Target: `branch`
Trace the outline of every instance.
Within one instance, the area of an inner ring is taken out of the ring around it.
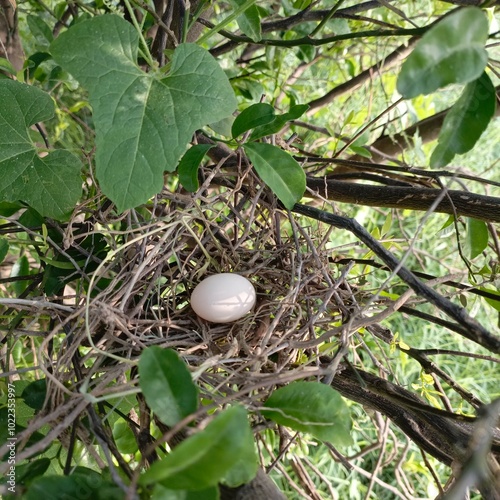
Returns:
[[[309,106],[308,115],[314,114],[317,109],[327,105],[340,96],[353,91],[357,88],[362,85],[368,80],[378,75],[384,70],[390,69],[410,53],[418,39],[419,38],[413,38],[406,44],[401,45],[390,54],[366,70],[354,77],[350,80],[338,85],[324,95],[307,103]]]
[[[468,314],[465,309],[457,305],[420,281],[411,271],[402,265],[394,255],[385,248],[375,239],[354,219],[341,216],[300,204],[295,204],[292,211],[341,229],[346,229],[353,234],[371,250],[396,274],[419,295],[435,306],[459,324],[467,328],[461,335],[481,345],[493,353],[500,354],[500,337],[491,333]]]
[[[390,157],[396,157],[402,154],[405,150],[414,148],[414,138],[417,133],[421,141],[424,144],[437,140],[444,120],[450,109],[449,108],[418,122],[399,133],[391,135],[383,135],[373,142],[369,148],[372,155],[370,159],[371,163],[380,163]],[[348,159],[355,161],[366,161],[366,159],[358,155],[354,155]],[[500,106],[497,106],[494,117],[500,117]],[[496,88],[497,97],[500,91],[500,86]]]
[[[421,399],[411,392],[386,380],[359,369],[343,366],[333,379],[331,385],[345,397],[377,411],[388,417],[416,444],[438,460],[447,465],[464,463],[470,441],[474,431],[475,421],[471,422],[439,415]],[[500,431],[493,426],[489,433],[492,437],[494,453],[500,455]],[[423,410],[427,406],[429,412]]]
[[[435,208],[436,212],[469,217],[492,222],[500,222],[500,202],[499,198],[456,190],[446,190],[446,196],[443,196],[443,190],[431,188],[399,186],[379,186],[307,177],[307,184],[309,188],[317,191],[321,196],[334,201],[367,206],[428,211],[438,199],[443,198]]]

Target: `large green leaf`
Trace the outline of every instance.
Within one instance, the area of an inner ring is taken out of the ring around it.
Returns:
[[[273,420],[279,424],[287,426],[297,431],[310,433],[318,439],[340,445],[347,445],[352,442],[350,432],[352,421],[349,410],[339,393],[329,386],[316,382],[299,381],[292,383],[273,392],[264,405],[266,409],[261,411],[264,416]]]
[[[432,154],[430,161],[431,167],[436,168],[442,167],[448,164],[456,154],[463,154],[472,149],[488,125],[495,113],[496,103],[496,91],[488,75],[484,72],[481,77],[466,86],[461,96],[446,115],[438,140],[438,144]]]
[[[246,153],[260,177],[272,190],[281,201],[286,208],[291,209],[302,197],[305,191],[306,185],[305,173],[297,161],[292,158],[290,154],[275,146],[265,143],[249,143],[244,145],[244,147]]]
[[[58,37],[50,46],[54,59],[72,74],[89,92],[90,102],[93,108],[96,133],[96,174],[103,192],[113,200],[120,211],[140,205],[163,188],[163,172],[174,170],[195,130],[226,117],[234,111],[237,103],[228,79],[214,58],[205,50],[194,44],[181,44],[174,52],[169,75],[165,78],[153,73],[145,73],[137,66],[138,34],[132,25],[116,15],[104,15],[79,23]]]
[[[39,89],[11,80],[0,80],[0,200],[12,202],[22,200],[34,208],[43,215],[58,219],[64,218],[77,202],[82,192],[82,181],[80,175],[82,165],[79,159],[67,151],[59,150],[42,157],[38,156],[38,152],[29,135],[29,128],[34,124],[51,118],[54,114],[54,104],[49,95]]]
[[[405,98],[412,98],[422,94],[429,94],[440,88],[452,83],[467,83],[479,77],[486,67],[488,55],[485,49],[485,44],[488,37],[488,22],[485,14],[481,9],[474,7],[468,7],[457,11],[445,17],[425,33],[403,65],[397,81],[397,90]]]
[[[163,460],[155,462],[141,477],[139,482],[144,485],[160,482],[164,486],[171,489],[200,490],[208,488],[219,483],[236,463],[243,457],[249,455],[249,450],[253,451],[254,462],[256,461],[254,449],[254,443],[245,408],[239,406],[234,406],[223,411],[203,430],[185,440],[172,450]]]
[[[155,345],[144,350],[141,354],[138,367],[140,386],[148,404],[162,422],[168,425],[173,426],[188,415],[196,411],[198,404],[198,391],[192,380],[190,373],[184,362],[179,357],[175,351],[168,349],[161,349]]]

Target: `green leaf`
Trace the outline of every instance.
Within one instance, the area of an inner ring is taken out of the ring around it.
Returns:
[[[255,42],[259,42],[262,37],[261,22],[259,10],[255,4],[253,4],[244,11],[236,20],[241,31]],[[247,2],[247,0],[229,0],[234,10],[237,9]]]
[[[489,294],[495,295],[498,299],[494,299],[489,297],[483,297],[484,300],[492,307],[496,310],[500,312],[500,293],[497,288],[495,290],[485,287],[479,287],[479,291],[480,290],[490,293]]]
[[[0,87],[0,160],[0,200],[12,202],[21,200],[30,205],[43,215],[57,219],[64,218],[75,205],[82,193],[82,181],[80,176],[81,164],[78,158],[67,151],[60,150],[52,152],[41,159],[37,154],[37,150],[30,138],[28,129],[35,123],[49,119],[54,115],[54,104],[49,95],[39,89],[11,80],[0,80]]]
[[[246,444],[243,448],[242,452],[239,458],[235,458],[231,468],[224,474],[220,481],[221,483],[233,488],[240,486],[249,482],[255,478],[259,468],[259,464],[257,458],[253,435],[252,431],[249,425],[245,425],[241,430],[242,438]]]
[[[11,277],[26,276],[30,274],[30,268],[29,261],[26,255],[22,255],[14,264],[11,269],[10,276]],[[29,280],[22,280],[18,281],[14,281],[12,284],[12,287],[16,296],[20,297],[29,284]]]
[[[172,489],[201,490],[217,485],[233,466],[243,457],[248,455],[250,447],[254,451],[254,441],[249,439],[251,432],[245,408],[239,406],[234,406],[223,411],[210,422],[205,429],[190,437],[174,448],[171,453],[162,460],[154,463],[141,477],[139,481],[142,486],[159,482],[166,487]]]
[[[142,351],[139,361],[139,383],[147,403],[162,422],[172,427],[181,420],[195,411],[198,406],[198,391],[192,380],[191,375],[186,365],[173,350],[152,346]]]
[[[47,388],[46,380],[44,377],[43,379],[35,380],[25,387],[21,395],[22,398],[29,407],[37,410],[41,410],[43,406],[45,400]]]
[[[140,205],[163,188],[163,171],[174,171],[192,136],[197,129],[226,117],[235,110],[237,103],[228,79],[214,58],[204,49],[194,44],[182,44],[174,51],[170,74],[163,78],[159,74],[143,72],[137,65],[138,35],[133,25],[116,15],[103,15],[77,24],[58,37],[50,46],[55,61],[72,74],[89,92],[96,132],[96,175],[103,192],[113,200],[120,211]]]
[[[127,423],[124,419],[120,418],[114,423],[113,428],[113,438],[119,451],[124,454],[135,454],[138,449],[137,441],[132,431]]]
[[[297,119],[305,113],[309,109],[309,105],[305,104],[301,105],[296,105],[292,106],[288,112],[281,115],[276,116],[274,120],[268,124],[260,126],[255,128],[250,137],[250,140],[254,141],[262,137],[275,134],[281,130],[285,125],[289,121]]]
[[[340,445],[347,445],[351,443],[350,431],[352,422],[349,410],[339,393],[329,386],[316,382],[299,381],[290,384],[273,392],[264,405],[267,409],[261,411],[264,416],[273,420],[279,424],[287,426],[297,431],[310,433],[318,439]]]
[[[205,155],[214,145],[208,144],[199,144],[193,146],[184,154],[179,163],[178,169],[179,179],[182,186],[189,192],[196,192],[199,186],[198,177],[198,168]]]
[[[430,162],[431,168],[439,168],[448,164],[456,154],[463,154],[472,149],[484,131],[495,114],[496,102],[496,91],[488,75],[484,72],[481,77],[466,86],[461,96],[446,115],[438,140],[438,144],[431,156]]]
[[[266,103],[258,103],[250,106],[240,113],[233,122],[232,129],[232,137],[235,138],[241,135],[245,132],[273,121],[275,118],[275,111],[273,107]]]
[[[16,75],[17,71],[16,70],[10,62],[10,61],[2,57],[0,57],[0,71],[3,71],[11,75]]]
[[[252,162],[254,167],[261,178],[272,190],[281,201],[286,208],[291,209],[301,198],[305,192],[306,182],[305,173],[301,167],[288,153],[277,147],[270,144],[262,143],[249,143],[244,145],[245,152]]]
[[[7,255],[9,250],[9,244],[7,239],[3,237],[0,237],[0,262],[1,264]]]
[[[42,475],[46,472],[49,467],[51,462],[49,458],[45,457],[25,464],[16,465],[16,481],[20,484],[26,485],[33,481],[33,479]]]
[[[27,15],[27,22],[30,29],[30,34],[36,38],[38,42],[44,45],[49,45],[53,40],[53,35],[51,29],[39,15]]]
[[[94,474],[75,473],[68,476],[42,476],[35,479],[31,484],[27,492],[23,495],[23,499],[28,500],[39,500],[42,498],[50,498],[55,500],[71,498],[82,498],[83,492],[86,498],[116,500],[123,499],[123,492],[116,486],[110,482],[103,480],[101,476],[94,472]]]
[[[232,125],[235,119],[234,115],[229,115],[229,116],[218,121],[213,123],[210,123],[209,126],[212,130],[218,134],[223,135],[221,136],[231,137],[231,131]]]
[[[218,486],[212,487],[198,491],[176,490],[169,489],[160,484],[156,484],[154,488],[151,500],[219,500],[220,496]]]
[[[489,234],[486,222],[471,218],[467,218],[467,238],[470,255],[469,254],[470,259],[473,259],[483,252],[487,246]]]
[[[484,47],[488,37],[488,19],[481,9],[474,7],[468,7],[456,11],[445,17],[429,30],[423,36],[402,66],[397,82],[397,90],[405,98],[412,98],[422,94],[429,94],[440,88],[450,84],[459,83],[467,83],[479,77],[485,69],[489,57]]]

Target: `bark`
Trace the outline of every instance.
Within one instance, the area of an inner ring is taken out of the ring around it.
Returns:
[[[222,485],[219,487],[221,496],[221,500],[255,500],[259,499],[272,500],[285,500],[286,496],[279,490],[275,484],[263,470],[259,469],[256,477],[251,482],[237,488],[230,488]]]
[[[477,450],[490,459],[482,462],[483,470],[476,472],[472,480],[487,499],[498,498],[491,495],[495,492],[496,461],[500,459],[500,431],[494,419],[483,421],[476,419],[465,419],[460,415],[452,415],[429,406],[417,396],[401,387],[364,371],[347,366],[343,366],[333,379],[330,385],[345,397],[366,407],[377,411],[386,416],[396,425],[418,446],[441,462],[449,466],[453,466],[455,470],[465,469],[471,458],[476,456],[474,448],[477,437],[486,434],[489,439],[487,450]]]
[[[0,0],[0,56],[8,59],[15,69],[18,71],[22,69],[24,61],[24,55],[19,36],[17,26],[17,17],[16,4],[15,0]]]
[[[370,79],[379,76],[380,73],[389,69],[397,64],[410,53],[418,39],[413,37],[407,44],[400,46],[386,57],[350,80],[335,87],[324,95],[307,103],[310,107],[306,115],[312,115],[320,108],[327,105],[342,95],[353,91]]]
[[[327,199],[345,203],[350,203],[358,205],[427,211],[432,209],[437,212],[469,217],[491,222],[500,222],[500,199],[496,197],[486,196],[458,190],[449,190],[445,191],[438,189],[410,186],[380,186],[307,177],[307,186]],[[433,208],[433,205],[440,199],[439,203]]]
[[[437,140],[444,120],[450,108],[422,120],[399,133],[391,135],[383,135],[376,140],[369,148],[372,155],[369,161],[375,164],[384,162],[389,158],[396,158],[405,152],[405,150],[413,148],[415,144],[414,137],[418,134],[423,144]],[[348,159],[355,161],[366,161],[366,158],[355,155]],[[494,118],[500,116],[500,106],[497,106]],[[500,87],[496,87],[497,97],[500,91]],[[342,167],[342,171],[347,171],[346,167]]]

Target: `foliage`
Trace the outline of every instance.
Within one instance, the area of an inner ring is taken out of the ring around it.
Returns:
[[[493,424],[497,409],[500,341],[494,321],[499,310],[498,175],[484,159],[498,153],[484,138],[494,137],[498,81],[498,8],[455,7],[454,2],[365,3],[233,0],[229,2],[120,2],[70,3],[49,1],[24,3],[18,12],[25,55],[22,69],[8,53],[0,61],[0,305],[2,309],[3,376],[0,380],[0,432],[5,475],[0,490],[5,498],[67,497],[216,499],[238,487],[261,481],[259,467],[266,469],[289,498],[433,498],[448,488],[455,496],[476,489],[487,499],[498,485],[492,467],[500,445]],[[196,282],[215,272],[239,272],[257,287],[256,309],[234,324],[210,324],[195,316],[188,301]],[[474,169],[459,168],[464,154],[476,155]]]

